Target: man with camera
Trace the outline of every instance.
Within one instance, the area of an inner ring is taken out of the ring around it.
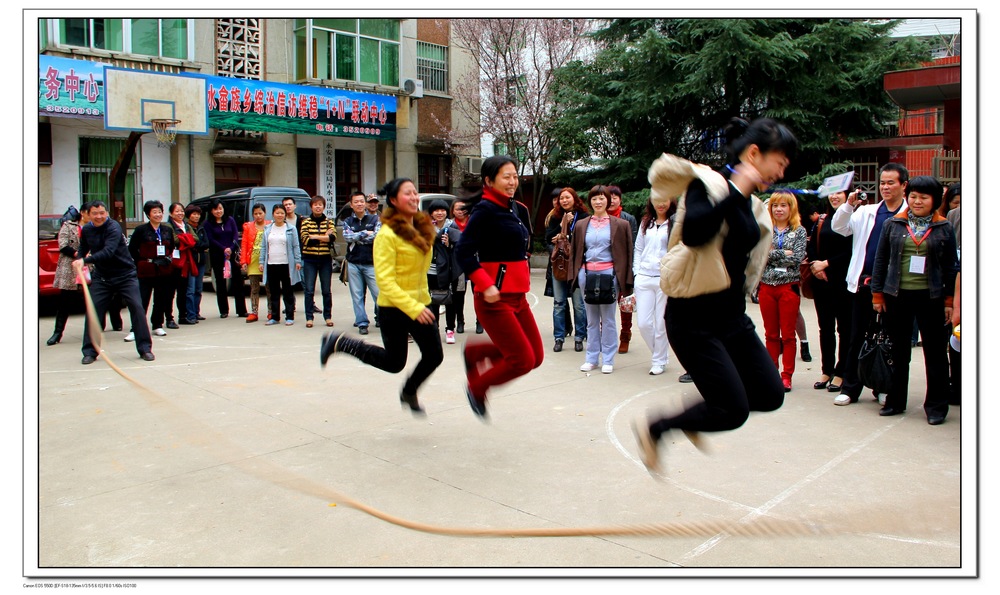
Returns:
[[[873,204],[867,204],[867,194],[856,191],[852,192],[844,203],[833,213],[831,226],[833,230],[844,236],[852,236],[852,255],[847,274],[847,288],[853,295],[853,313],[850,346],[841,392],[834,400],[835,405],[847,405],[857,402],[864,387],[858,377],[858,358],[866,331],[874,319],[875,313],[872,307],[872,297],[870,285],[875,256],[882,231],[883,224],[897,213],[906,209],[905,194],[909,177],[907,168],[900,163],[887,163],[879,170],[879,192],[881,200]],[[885,395],[879,395],[880,403]]]

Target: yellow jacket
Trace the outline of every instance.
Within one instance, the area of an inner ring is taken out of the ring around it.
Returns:
[[[412,243],[403,239],[388,225],[382,225],[374,240],[373,253],[376,282],[379,289],[377,305],[397,308],[407,314],[411,319],[415,319],[432,302],[428,288],[427,275],[430,267],[433,250],[423,252]]]

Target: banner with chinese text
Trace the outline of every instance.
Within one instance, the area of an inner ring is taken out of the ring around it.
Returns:
[[[104,95],[104,63],[67,58],[39,55],[39,115],[93,118],[103,119],[105,106]]]
[[[286,84],[226,77],[207,76],[207,103],[210,127],[218,129],[240,129],[273,132],[343,136],[384,140],[395,140],[396,96],[349,91],[324,87]]]

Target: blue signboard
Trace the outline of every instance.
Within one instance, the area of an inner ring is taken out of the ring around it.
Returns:
[[[39,115],[93,118],[103,119],[105,106],[104,81],[104,63],[90,61],[39,55],[39,83],[38,87],[39,105]]]
[[[391,140],[396,139],[396,96],[359,92],[325,87],[298,85],[188,73],[181,73],[177,75],[206,79],[209,127],[217,129],[233,129]],[[39,115],[103,118],[105,109],[104,74],[105,63],[39,55]]]

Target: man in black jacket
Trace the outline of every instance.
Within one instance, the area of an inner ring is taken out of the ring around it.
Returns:
[[[115,293],[119,293],[129,310],[136,348],[141,358],[146,361],[153,361],[152,342],[141,299],[135,263],[128,250],[125,237],[121,227],[116,221],[109,219],[106,205],[100,201],[94,201],[90,206],[91,222],[82,228],[79,258],[72,264],[79,275],[85,265],[94,265],[91,275],[92,281],[89,288],[98,320],[102,320]],[[99,354],[91,338],[90,317],[86,317],[82,348],[83,355],[82,364],[87,365],[93,363]]]

